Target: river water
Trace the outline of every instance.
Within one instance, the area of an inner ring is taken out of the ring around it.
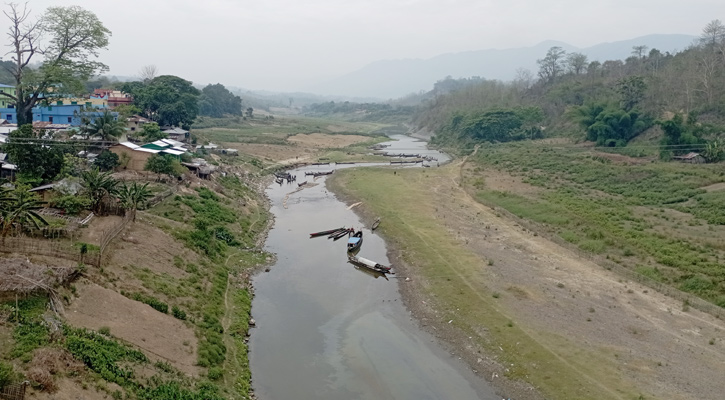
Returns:
[[[278,259],[269,272],[254,277],[255,294],[252,312],[258,326],[251,331],[250,358],[254,390],[259,400],[367,399],[371,400],[394,399],[499,399],[485,381],[473,374],[468,367],[445,351],[431,335],[419,329],[402,303],[394,274],[387,278],[362,271],[347,263],[346,237],[335,242],[325,237],[309,239],[309,233],[345,226],[364,230],[363,244],[359,255],[388,265],[385,241],[365,227],[353,211],[327,191],[322,177],[315,181],[318,185],[291,194],[298,186],[271,184],[267,191],[276,221],[266,243],[266,250],[277,254]],[[425,142],[399,135],[387,150],[394,153],[415,153],[437,157],[441,164],[449,159],[445,155],[425,148]],[[303,172],[353,166],[325,166],[303,167],[294,171],[298,182],[313,180]]]

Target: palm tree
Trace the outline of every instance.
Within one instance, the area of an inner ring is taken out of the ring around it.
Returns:
[[[111,112],[105,109],[101,115],[96,115],[92,122],[87,124],[84,129],[85,133],[89,136],[99,136],[104,141],[112,139],[116,139],[122,135],[125,131],[125,128],[122,122],[117,120]]]
[[[2,219],[0,222],[0,233],[4,238],[10,233],[13,228],[20,229],[29,225],[38,229],[42,226],[48,225],[47,221],[37,213],[37,210],[42,209],[44,202],[38,200],[34,194],[26,190],[16,190],[12,192],[4,188],[0,197],[0,208]]]
[[[117,195],[124,209],[129,210],[133,210],[134,214],[133,219],[135,223],[135,212],[146,200],[152,196],[151,192],[148,188],[148,183],[139,186],[136,181],[130,185],[122,184],[118,190]]]
[[[111,177],[111,171],[102,173],[96,168],[88,171],[84,171],[81,175],[86,193],[91,201],[91,207],[94,213],[99,213],[102,201],[108,196],[113,196],[116,192],[119,181]]]

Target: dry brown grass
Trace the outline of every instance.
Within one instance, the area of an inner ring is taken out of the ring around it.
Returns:
[[[42,348],[35,351],[32,361],[30,362],[27,375],[29,379],[36,383],[44,391],[51,393],[55,392],[58,388],[55,381],[55,376],[63,374],[81,373],[84,369],[84,364],[74,358],[71,354],[64,350],[59,348]]]

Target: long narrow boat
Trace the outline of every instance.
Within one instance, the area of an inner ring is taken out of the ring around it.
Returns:
[[[378,228],[379,224],[380,226],[381,219],[379,218],[377,218],[374,222],[371,227],[371,231],[373,231]]]
[[[358,230],[360,231],[355,232],[352,237],[351,236],[348,240],[347,246],[348,252],[354,252],[360,249],[361,245],[362,245],[363,239],[362,234],[363,236],[362,230]]]
[[[330,238],[333,238],[335,241],[341,238],[350,233],[350,229],[346,229],[332,234],[328,236],[328,240]]]
[[[316,237],[328,235],[339,232],[343,230],[344,230],[348,229],[344,227],[340,227],[340,228],[323,231],[312,233],[310,233],[310,237]]]
[[[383,265],[371,260],[361,257],[353,256],[348,254],[348,261],[354,265],[360,267],[367,268],[374,271],[382,273],[395,273],[391,269],[391,267]]]

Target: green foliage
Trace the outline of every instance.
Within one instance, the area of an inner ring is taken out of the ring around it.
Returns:
[[[212,367],[211,369],[210,367],[207,376],[210,380],[215,381],[221,379],[223,376],[223,369],[219,367]]]
[[[146,295],[139,293],[135,293],[130,297],[134,300],[139,301],[148,305],[160,312],[164,313],[168,313],[168,306],[167,304],[152,296]]]
[[[112,170],[120,165],[119,156],[111,151],[105,150],[100,153],[94,161],[94,166],[95,166],[102,171],[107,171]]]
[[[133,182],[130,184],[124,183],[120,185],[117,191],[117,195],[122,205],[125,210],[136,210],[143,207],[146,201],[152,196],[151,192],[148,188],[148,182],[140,186],[137,182]]]
[[[221,84],[212,85],[210,84],[203,88],[199,102],[199,114],[214,117],[221,117],[226,114],[235,115],[242,115],[242,99],[238,96],[236,96],[229,91]]]
[[[615,89],[620,96],[620,105],[623,110],[628,111],[632,110],[644,98],[647,87],[644,77],[635,75],[623,78],[617,81]]]
[[[0,393],[4,387],[12,383],[15,377],[13,366],[0,360]]]
[[[101,172],[97,169],[91,169],[91,170],[83,172],[81,176],[85,194],[87,195],[90,201],[91,208],[95,213],[99,213],[103,200],[116,194],[119,181],[112,177],[110,171],[106,172]]]
[[[178,77],[169,75],[164,75],[155,78],[146,84],[139,82],[130,82],[122,85],[122,90],[133,95],[135,105],[140,108],[146,117],[152,117],[160,125],[180,126],[187,128],[193,124],[198,112],[198,100],[200,93],[190,82]]]
[[[38,102],[50,100],[59,93],[80,95],[85,88],[84,82],[92,76],[107,70],[107,66],[95,60],[99,51],[107,46],[110,32],[98,19],[95,14],[77,6],[61,7],[49,7],[38,23],[30,23],[28,10],[16,4],[10,4],[7,15],[11,17],[11,30],[9,46],[19,49],[19,56],[13,59],[14,66],[9,69],[14,78],[17,94],[14,100],[19,125],[32,123],[32,109]],[[43,61],[33,57],[37,56],[45,56]],[[43,47],[38,41],[43,37]]]
[[[586,130],[586,140],[595,141],[598,145],[617,146],[624,146],[631,139],[651,125],[651,123],[647,118],[643,118],[637,111],[633,110],[628,111],[613,105],[604,103],[594,103],[572,108],[568,114]]]
[[[34,320],[18,324],[13,333],[13,337],[15,341],[15,345],[10,353],[10,358],[15,358],[23,356],[28,357],[32,351],[48,344],[50,339],[49,329],[42,323]]]
[[[522,108],[501,110],[491,110],[467,114],[460,113],[453,115],[445,128],[432,139],[434,144],[459,144],[467,145],[472,143],[491,142],[504,142],[540,138],[544,136],[538,124],[544,118],[540,109],[533,107]]]
[[[176,318],[182,320],[186,320],[187,317],[186,312],[180,309],[176,306],[173,306],[172,309],[172,315]]]
[[[159,153],[151,156],[146,163],[145,170],[161,175],[164,174],[170,177],[177,177],[183,174],[186,170],[175,157],[169,154],[163,154]]]
[[[92,115],[85,117],[87,123],[82,128],[82,132],[89,137],[99,137],[101,140],[106,141],[119,138],[125,131],[125,124],[121,121],[117,120],[117,118],[110,110],[105,110],[99,115],[95,110]]]
[[[44,207],[44,202],[40,201],[34,193],[28,191],[26,187],[18,185],[14,191],[3,187],[0,188],[0,235],[6,236],[14,230],[20,232],[26,229],[31,228],[40,229],[41,226],[47,226],[48,222],[37,212]]]
[[[157,123],[153,122],[144,124],[142,130],[140,134],[146,142],[153,142],[162,139],[168,138],[168,135],[162,131]]]
[[[3,146],[9,156],[11,161],[18,166],[19,173],[31,178],[46,182],[53,180],[61,171],[64,165],[64,155],[72,153],[73,149],[69,146],[60,144],[56,142],[50,142],[52,135],[42,130],[33,130],[32,125],[29,124],[21,126],[17,129],[9,134],[9,141]]]
[[[142,352],[131,349],[113,340],[107,338],[97,333],[83,329],[75,329],[64,325],[65,345],[66,349],[76,358],[81,361],[89,368],[100,375],[105,380],[124,386],[130,385],[134,376],[132,368],[120,365],[123,361],[132,362],[147,362],[148,360]]]
[[[725,146],[722,141],[718,140],[714,140],[707,143],[704,149],[701,154],[705,159],[708,163],[714,163],[722,161],[725,157]]]
[[[718,243],[699,235],[693,237],[690,232],[706,222],[713,225],[724,225],[725,191],[706,191],[701,188],[723,180],[720,169],[710,165],[689,165],[684,168],[681,164],[661,163],[630,165],[602,161],[587,151],[569,147],[560,149],[519,143],[502,145],[490,145],[480,150],[474,160],[481,169],[496,168],[524,178],[525,182],[539,185],[541,192],[525,196],[486,190],[477,193],[477,198],[489,205],[501,207],[523,218],[549,225],[558,231],[560,237],[586,251],[618,257],[623,253],[627,259],[615,261],[657,281],[674,285],[680,289],[714,302],[724,296],[722,253]],[[635,264],[639,258],[650,260],[656,264],[645,266]],[[678,227],[684,221],[689,221],[690,227]],[[707,231],[716,231],[713,226]],[[468,177],[469,182],[476,177]]]
[[[137,392],[139,400],[222,400],[225,398],[220,395],[217,387],[210,383],[202,383],[198,385],[195,391],[183,387],[177,382],[163,382],[152,388],[144,388]]]
[[[662,152],[662,158],[667,158],[673,154],[677,155],[684,154],[699,148],[705,142],[701,138],[702,130],[702,126],[697,124],[693,114],[689,115],[687,122],[681,114],[676,114],[672,119],[663,121],[656,121],[664,133],[661,143],[663,147]]]

